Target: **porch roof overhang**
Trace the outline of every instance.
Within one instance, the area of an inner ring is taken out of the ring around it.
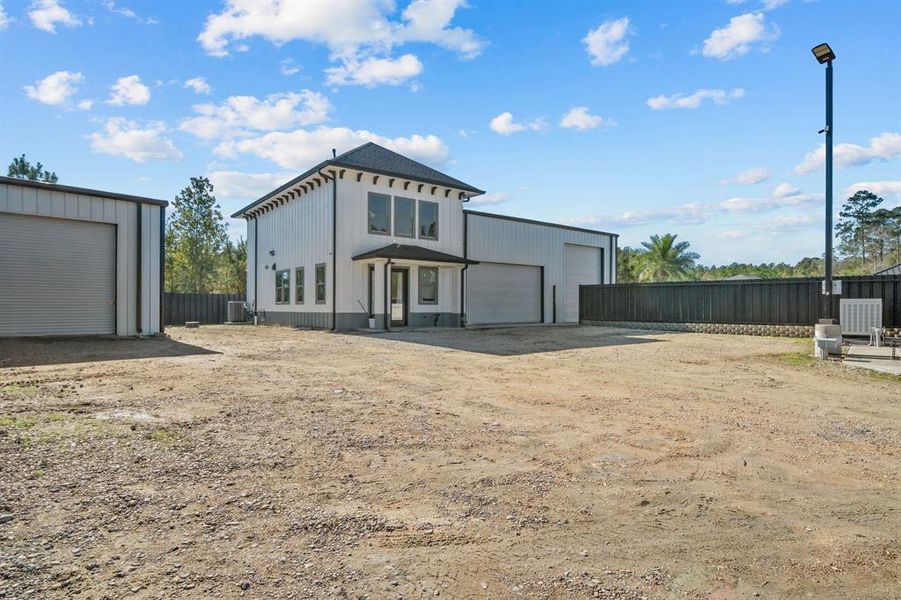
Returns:
[[[476,261],[446,253],[414,245],[407,245],[394,243],[377,249],[362,253],[351,258],[355,261],[377,259],[406,260],[439,263],[462,264],[479,264]]]

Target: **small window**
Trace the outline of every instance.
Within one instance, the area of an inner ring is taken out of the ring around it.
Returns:
[[[369,193],[368,198],[368,233],[388,235],[390,230],[390,217],[389,213],[390,203],[390,196],[374,193]]]
[[[419,236],[422,238],[438,240],[438,204],[433,202],[423,201],[419,201]]]
[[[285,304],[290,302],[290,270],[286,269],[277,271],[275,275],[275,294],[276,304]]]
[[[418,267],[418,280],[419,304],[438,304],[438,267]]]
[[[315,298],[317,304],[324,304],[326,301],[326,264],[317,264],[315,270]]]
[[[394,235],[402,237],[415,237],[415,201],[408,198],[394,197]]]
[[[304,268],[295,268],[295,303],[300,304],[304,303]]]

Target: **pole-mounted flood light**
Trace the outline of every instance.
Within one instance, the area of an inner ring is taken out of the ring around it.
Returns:
[[[836,58],[834,52],[828,44],[824,43],[813,48],[812,51],[819,63],[822,64],[832,61]]]
[[[826,84],[825,88],[826,102],[826,126],[821,132],[826,134],[825,155],[825,208],[826,212],[825,243],[825,272],[823,318],[830,318],[832,311],[832,295],[833,275],[832,271],[833,263],[833,139],[834,132],[833,125],[833,61],[836,57],[834,52],[828,44],[824,43],[812,48],[812,52],[820,64],[826,64]]]

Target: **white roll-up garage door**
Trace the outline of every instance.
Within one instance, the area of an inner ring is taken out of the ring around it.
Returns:
[[[116,226],[111,224],[0,213],[0,336],[115,334],[116,266]]]
[[[541,321],[541,267],[483,262],[469,267],[466,272],[467,290],[467,324],[533,323]]]
[[[579,285],[597,284],[601,283],[602,263],[602,253],[601,248],[589,246],[570,244],[565,244],[564,255],[564,291],[563,322],[578,322],[579,312]]]

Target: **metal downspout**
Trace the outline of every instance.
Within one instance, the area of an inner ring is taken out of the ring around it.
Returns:
[[[165,294],[164,290],[165,284],[165,260],[166,256],[165,247],[165,227],[166,223],[165,214],[165,207],[159,207],[160,215],[160,233],[159,264],[159,333],[165,333],[165,317],[164,304]]]
[[[389,275],[390,265],[393,264],[391,259],[388,259],[384,266],[384,309],[385,311],[384,316],[385,320],[384,327],[385,331],[391,331],[390,326],[390,308],[389,285]]]
[[[137,335],[142,335],[142,304],[143,276],[144,272],[143,267],[143,235],[143,203],[137,202],[136,245],[136,257],[137,261],[136,278],[136,331]]]
[[[255,240],[254,245],[254,280],[253,293],[254,291],[252,309],[254,317],[254,325],[258,324],[258,263],[259,265],[258,256],[258,241],[259,237],[258,232],[258,216],[253,216],[254,224],[254,236]]]
[[[460,326],[461,328],[466,326],[465,319],[465,284],[466,272],[468,268],[468,263],[465,263],[461,271],[460,296]],[[463,258],[468,259],[468,216],[464,209],[463,216]]]

